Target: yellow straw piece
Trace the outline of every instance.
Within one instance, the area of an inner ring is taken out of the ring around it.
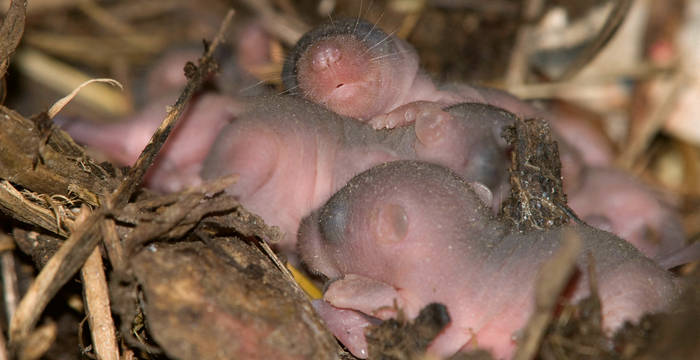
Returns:
[[[288,262],[286,266],[293,276],[296,281],[307,294],[313,299],[321,299],[322,295],[321,291],[303,274],[293,266],[290,264]]]

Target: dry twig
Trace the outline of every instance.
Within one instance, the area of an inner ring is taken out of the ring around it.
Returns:
[[[99,248],[95,248],[85,263],[81,271],[86,309],[94,349],[99,359],[106,360],[119,360],[119,354],[116,331],[111,314],[109,294],[106,278],[103,267],[102,258]],[[82,210],[85,212],[86,208]]]
[[[63,236],[68,236],[68,232],[59,224],[71,224],[72,220],[66,218],[58,220],[59,216],[54,212],[27,199],[23,196],[22,192],[18,191],[10,182],[4,180],[0,182],[0,210],[6,209],[13,212],[14,217],[22,222],[29,223]]]
[[[557,80],[562,81],[570,79],[579,72],[591,61],[596,57],[609,41],[623,22],[633,2],[632,0],[617,0],[615,5],[602,28],[590,43],[577,57],[574,61],[570,63]]]
[[[15,264],[13,251],[14,249],[14,242],[11,237],[4,233],[0,233],[0,263],[3,287],[3,291],[6,315],[8,319],[12,318],[18,301],[17,276],[15,269]],[[5,336],[0,331],[0,360],[8,360],[9,356],[6,345]]]
[[[17,284],[17,276],[15,268],[15,264],[13,251],[14,247],[14,242],[11,237],[4,233],[0,233],[0,240],[3,244],[2,252],[0,255],[0,261],[2,268],[2,277],[5,308],[7,319],[11,319],[15,312],[19,296]],[[8,246],[12,244],[12,248]]]
[[[0,28],[0,79],[4,78],[4,76],[9,65],[9,57],[14,52],[22,37],[24,31],[26,11],[27,2],[23,0],[13,0]]]
[[[532,23],[541,12],[544,4],[544,0],[526,0],[523,5],[523,17],[524,23],[517,34],[511,57],[510,62],[505,81],[508,86],[518,85],[524,83],[528,70],[528,63],[531,52],[531,42],[533,37],[534,29]]]
[[[662,128],[670,113],[688,84],[689,81],[686,74],[681,71],[677,71],[671,80],[671,86],[660,103],[655,106],[650,113],[639,122],[637,127],[632,131],[628,142],[616,162],[624,168],[631,169],[644,150],[647,149],[653,138]]]
[[[242,0],[246,5],[261,16],[263,25],[266,30],[280,39],[287,45],[292,46],[297,42],[302,35],[311,28],[302,21],[291,16],[283,15],[276,12],[268,0]]]

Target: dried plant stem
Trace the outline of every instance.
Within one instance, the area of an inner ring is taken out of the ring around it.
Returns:
[[[26,13],[27,2],[23,0],[12,0],[10,6],[2,23],[0,26],[0,79],[3,78],[9,65],[9,59],[11,55],[15,50],[21,39],[24,30]]]
[[[0,208],[10,209],[14,211],[15,218],[21,221],[26,222],[53,232],[60,235],[67,236],[66,230],[61,227],[57,226],[57,215],[47,208],[40,206],[26,199],[21,192],[14,187],[10,182],[4,180],[0,182]],[[71,219],[62,219],[63,224],[72,224]]]
[[[572,78],[577,74],[589,63],[597,56],[613,36],[624,20],[633,2],[632,0],[617,0],[615,5],[602,28],[587,48],[583,50],[579,56],[564,70],[558,81],[565,81]]]
[[[58,290],[71,278],[75,271],[70,271],[74,266],[77,270],[96,246],[99,239],[98,234],[90,227],[81,226],[90,219],[85,219],[85,212],[82,212],[78,219],[76,219],[77,228],[42,269],[20,302],[15,313],[10,322],[9,333],[10,345],[18,349],[29,336],[31,330],[38,320],[45,307]],[[87,246],[92,245],[84,256],[86,247],[82,244]]]
[[[0,232],[0,242],[2,245],[0,256],[0,262],[2,278],[5,309],[8,319],[11,319],[15,311],[18,299],[17,278],[15,267],[14,255],[13,254],[14,242],[12,238],[6,234]],[[0,360],[5,360],[9,359],[4,335],[0,330]]]
[[[532,49],[530,48],[534,30],[532,22],[541,12],[544,4],[544,0],[526,0],[523,4],[523,19],[525,22],[520,28],[517,34],[508,69],[505,80],[505,83],[509,86],[518,85],[524,83],[528,70],[528,63],[530,55]]]
[[[103,267],[102,259],[99,248],[95,248],[81,269],[81,275],[83,282],[84,297],[86,306],[86,312],[90,328],[93,343],[98,359],[105,360],[119,360],[119,353],[115,328],[111,314],[108,287]]]
[[[207,52],[199,61],[196,73],[192,74],[185,88],[173,107],[169,111],[164,120],[152,136],[149,142],[140,155],[124,181],[123,181],[112,195],[111,203],[117,207],[123,206],[128,200],[141,183],[143,177],[164,144],[190,99],[201,86],[209,73],[213,71],[215,67],[212,57],[214,51],[223,40],[224,32],[233,17],[234,12],[231,9],[227,14],[218,33],[214,39]]]
[[[299,40],[303,34],[309,30],[309,26],[305,24],[300,20],[289,14],[278,14],[268,0],[243,0],[243,2],[261,17],[263,26],[266,30],[280,39],[287,45],[292,46]]]
[[[673,108],[676,104],[680,96],[688,85],[689,80],[683,72],[679,71],[672,77],[670,88],[662,99],[642,121],[638,125],[631,133],[630,139],[617,160],[618,165],[626,169],[632,169],[635,163],[651,142],[656,134],[660,131]]]
[[[101,223],[101,231],[105,248],[111,265],[116,272],[123,272],[126,268],[126,259],[121,241],[118,235],[115,220],[107,218]]]
[[[4,334],[0,331],[0,360],[8,360],[10,359],[8,353]]]
[[[7,319],[11,319],[15,313],[19,297],[17,283],[17,276],[15,268],[15,262],[14,255],[11,248],[3,249],[0,255],[0,264],[2,268],[2,273],[3,291],[6,315],[7,315]],[[9,243],[13,244],[14,242],[12,238],[6,234],[0,232],[0,238],[3,243]]]
[[[92,79],[89,75],[76,68],[34,49],[26,48],[16,54],[15,60],[18,67],[25,75],[46,86],[60,93],[69,93]],[[84,104],[98,111],[119,117],[128,115],[133,109],[129,99],[117,88],[108,84],[95,84],[78,95],[75,100]]]

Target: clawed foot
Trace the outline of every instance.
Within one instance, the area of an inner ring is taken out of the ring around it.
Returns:
[[[417,101],[399,107],[387,113],[376,116],[369,120],[369,124],[376,130],[383,129],[389,129],[409,125],[419,120],[417,119],[428,119],[446,115],[449,116],[442,108],[443,105],[435,102],[425,101]]]

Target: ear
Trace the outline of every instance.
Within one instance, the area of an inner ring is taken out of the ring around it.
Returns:
[[[343,278],[333,282],[327,287],[323,299],[335,307],[356,310],[368,315],[374,316],[379,318],[386,319],[394,316],[397,309],[403,307],[403,302],[397,290],[392,286],[386,283],[359,275],[353,274],[348,274]]]
[[[382,202],[370,212],[370,230],[376,241],[383,244],[391,244],[400,242],[406,238],[409,228],[410,220],[406,211],[402,205],[391,203]]]
[[[318,211],[314,211],[313,213],[302,219],[297,236],[296,248],[297,252],[300,256],[302,261],[311,272],[317,275],[322,275],[328,278],[336,278],[341,276],[340,272],[337,268],[331,256],[328,255],[323,245],[324,240],[319,232],[318,217]]]
[[[480,200],[488,207],[492,207],[493,201],[493,196],[492,192],[488,187],[483,184],[479,182],[469,182],[472,188]]]

